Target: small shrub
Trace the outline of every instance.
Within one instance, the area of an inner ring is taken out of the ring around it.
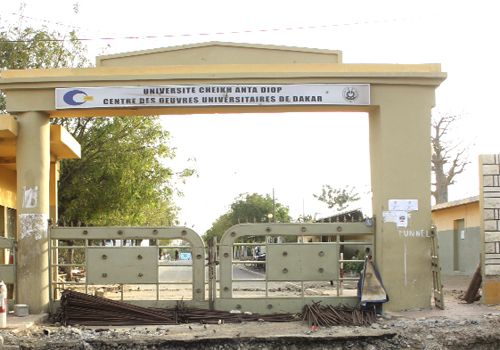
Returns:
[[[344,270],[347,271],[352,271],[360,274],[363,269],[364,263],[362,262],[350,262],[344,264]],[[359,260],[364,260],[366,255],[366,253],[365,251],[361,251],[357,254],[356,259]]]

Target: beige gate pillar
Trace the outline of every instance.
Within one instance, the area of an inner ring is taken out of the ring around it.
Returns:
[[[53,220],[55,225],[58,221],[58,186],[60,166],[60,161],[56,158],[51,161],[50,168],[50,208],[50,213],[49,218]]]
[[[26,112],[18,115],[19,132],[17,142],[17,169],[18,213],[18,294],[19,302],[28,304],[31,313],[39,313],[48,311],[49,301],[48,240],[47,231],[49,208],[50,151],[50,132],[49,115],[43,112]]]
[[[372,85],[372,104],[379,107],[369,113],[371,170],[373,197],[373,212],[376,218],[375,249],[375,262],[390,298],[389,303],[383,305],[385,310],[395,310],[430,307],[431,290],[432,286],[430,252],[431,203],[430,164],[431,152],[430,137],[431,110],[434,105],[434,86],[376,85]],[[389,210],[389,200],[418,200],[418,210]],[[403,222],[406,214],[408,223]]]

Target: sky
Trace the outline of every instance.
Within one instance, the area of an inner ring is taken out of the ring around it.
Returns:
[[[334,0],[298,2],[286,1],[161,1],[142,0],[138,2],[84,0],[80,2],[78,13],[74,14],[71,0],[25,0],[24,23],[35,27],[46,26],[64,33],[76,27],[88,48],[91,60],[102,52],[109,54],[212,41],[303,47],[343,51],[343,63],[395,63],[403,64],[440,63],[449,77],[436,91],[436,107],[432,113],[453,113],[463,115],[452,132],[453,139],[470,145],[470,164],[449,190],[449,200],[455,200],[479,194],[477,155],[500,153],[497,135],[500,128],[500,115],[496,107],[500,70],[496,67],[498,54],[496,38],[500,32],[500,23],[495,19],[494,1],[338,1]],[[162,126],[172,134],[171,146],[177,147],[177,158],[169,164],[175,171],[191,165],[197,169],[199,176],[179,185],[185,196],[175,200],[181,209],[180,221],[200,234],[204,233],[241,193],[274,194],[279,202],[290,207],[290,214],[295,218],[304,213],[322,218],[335,213],[313,197],[326,183],[335,187],[354,186],[363,199],[350,207],[362,207],[366,213],[371,214],[368,115],[361,113],[290,113],[286,114],[266,114],[161,116]],[[18,20],[21,1],[11,1],[2,4],[0,11],[0,28]]]

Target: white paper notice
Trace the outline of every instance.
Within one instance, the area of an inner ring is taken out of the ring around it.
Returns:
[[[412,200],[414,199],[409,200],[405,199],[390,199],[388,202],[388,206],[390,211],[414,211],[418,210],[418,200]]]
[[[397,227],[407,227],[408,223],[408,213],[404,211],[398,211],[396,212],[398,216]]]
[[[398,224],[397,225],[397,227],[407,227],[408,223],[408,213],[404,211],[387,211],[382,213],[383,217],[383,222],[386,223],[390,222]]]

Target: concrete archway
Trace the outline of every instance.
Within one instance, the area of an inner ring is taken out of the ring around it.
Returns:
[[[352,111],[369,113],[371,171],[373,198],[373,212],[377,220],[375,246],[376,263],[391,300],[384,308],[391,310],[429,307],[431,286],[430,253],[430,130],[431,110],[435,104],[435,89],[447,78],[438,64],[343,64],[341,51],[212,42],[208,43],[97,57],[97,68],[2,71],[0,89],[6,94],[8,112],[16,115],[19,131],[17,138],[17,166],[19,265],[20,303],[29,303],[33,313],[48,310],[47,236],[44,221],[49,216],[50,145],[50,117],[121,116],[139,114],[248,113],[275,112]],[[38,197],[37,206],[23,206],[23,191],[36,189]],[[257,89],[236,95],[236,86]],[[129,101],[131,89],[138,94],[136,102]],[[155,91],[156,88],[175,88],[186,90]],[[233,100],[245,96],[259,98],[251,100]],[[204,101],[203,96],[216,98]]]

